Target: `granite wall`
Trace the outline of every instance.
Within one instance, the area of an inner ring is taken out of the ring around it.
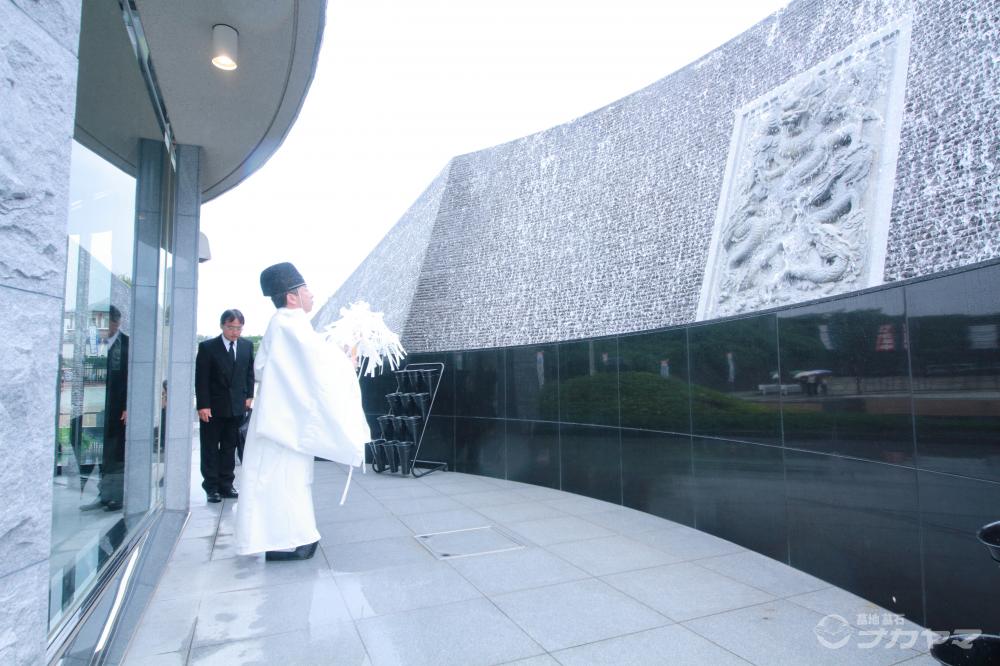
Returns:
[[[480,348],[557,341],[632,332],[685,323],[695,320],[737,109],[853,44],[897,21],[911,19],[912,33],[884,272],[885,281],[926,275],[1000,256],[1000,193],[995,174],[1000,155],[996,127],[1000,119],[998,57],[1000,22],[993,3],[970,0],[799,0],[701,59],[642,90],[572,122],[508,143],[453,159],[446,182],[436,181],[431,190],[441,187],[436,218],[406,216],[327,305],[328,313],[361,296],[386,313],[412,351]],[[409,233],[420,235],[433,226],[412,298],[383,272],[418,249],[398,239]]]
[[[64,282],[70,158],[76,91],[80,3],[72,0],[44,3],[21,0],[0,0],[0,196],[0,339],[5,340],[0,350],[0,451],[0,553],[0,664],[43,664],[46,646],[53,457],[52,432],[54,421],[53,378],[57,376]]]

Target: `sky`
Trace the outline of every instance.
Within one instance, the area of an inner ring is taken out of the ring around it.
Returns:
[[[275,309],[259,290],[259,272],[270,264],[291,260],[303,274],[315,296],[317,312],[452,158],[554,127],[607,105],[684,67],[787,5],[788,0],[513,0],[498,4],[479,0],[329,0],[325,33],[314,80],[295,125],[270,161],[237,187],[203,206],[200,226],[211,242],[212,259],[200,265],[198,334],[218,334],[221,311],[236,307],[246,314],[245,335],[262,334]]]

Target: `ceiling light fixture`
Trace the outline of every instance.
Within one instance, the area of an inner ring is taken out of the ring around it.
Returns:
[[[223,24],[215,24],[212,29],[213,55],[211,63],[220,69],[228,71],[237,69],[238,49],[238,32],[233,27]]]

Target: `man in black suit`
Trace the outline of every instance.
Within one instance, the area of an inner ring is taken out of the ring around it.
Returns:
[[[202,485],[209,502],[216,503],[225,498],[235,498],[239,495],[233,486],[236,450],[239,438],[239,427],[245,413],[251,407],[254,389],[254,365],[253,344],[239,340],[245,320],[240,310],[232,309],[224,312],[220,318],[221,336],[200,343],[197,351],[195,380],[196,402],[200,422],[200,436]]]
[[[101,508],[107,511],[118,511],[122,509],[124,478],[125,437],[127,417],[127,388],[129,337],[120,328],[122,314],[116,306],[109,305],[109,323],[106,342],[108,348],[105,390],[103,441],[101,460],[101,475],[98,500],[79,508],[85,511]]]

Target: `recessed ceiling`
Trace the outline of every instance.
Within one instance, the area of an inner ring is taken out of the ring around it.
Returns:
[[[260,167],[279,147],[295,119],[313,78],[324,22],[326,0],[135,0],[157,81],[177,143],[202,147],[201,186],[204,202],[232,188]],[[100,146],[102,152],[134,174],[137,161],[136,138],[162,139],[116,1],[84,2],[80,47],[81,69],[78,84],[77,134],[91,147]],[[238,69],[226,72],[211,65],[212,26],[219,23],[230,25],[240,33]]]

